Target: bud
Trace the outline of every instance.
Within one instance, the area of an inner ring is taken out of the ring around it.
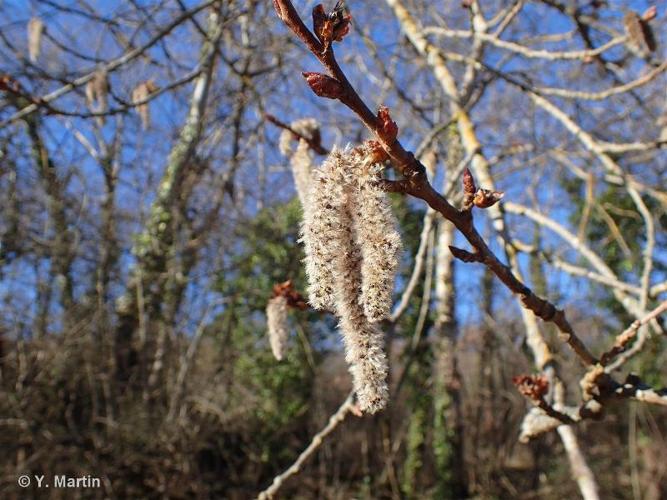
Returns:
[[[323,45],[325,52],[333,41],[340,41],[349,33],[351,20],[351,16],[343,1],[338,1],[333,10],[327,14],[321,4],[317,5],[312,11],[313,25],[314,33]]]
[[[396,139],[398,132],[398,127],[396,123],[392,119],[389,110],[389,108],[385,106],[381,106],[378,111],[377,117],[380,123],[380,128],[379,132],[383,140],[389,144],[393,143]]]
[[[512,381],[517,387],[520,393],[526,397],[535,401],[541,401],[547,393],[549,388],[548,380],[543,375],[521,375],[513,377]]]
[[[479,208],[488,208],[494,205],[498,202],[504,197],[504,193],[502,192],[479,188],[476,192],[472,200],[474,205]]]
[[[642,15],[642,20],[646,22],[648,22],[656,18],[657,16],[657,10],[656,6],[650,6]]]
[[[333,40],[340,42],[349,32],[352,17],[346,5],[344,0],[338,0],[333,10],[329,13],[328,18],[332,24]]]
[[[344,93],[343,87],[339,81],[327,75],[314,72],[303,72],[302,74],[313,91],[317,96],[333,99],[338,99],[342,97]]]
[[[474,179],[470,171],[467,167],[463,174],[463,209],[468,210],[473,207],[473,202],[475,194],[477,190]]]
[[[322,4],[319,4],[314,7],[312,12],[313,26],[313,31],[322,44],[324,45],[331,42],[333,35],[333,30],[330,22],[328,22],[328,17]]]

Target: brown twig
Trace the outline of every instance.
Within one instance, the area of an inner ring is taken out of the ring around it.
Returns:
[[[267,113],[264,116],[267,121],[282,129],[287,130],[293,134],[296,139],[303,139],[316,154],[323,155],[329,155],[329,150],[322,145],[318,137],[316,138],[312,138],[304,135],[297,131],[289,125],[281,121],[273,115]]]
[[[328,71],[328,76],[310,72],[304,74],[309,85],[318,95],[337,99],[354,112],[374,135],[386,152],[395,168],[404,177],[400,181],[385,184],[391,191],[405,193],[421,199],[455,225],[472,246],[481,263],[487,266],[503,283],[507,288],[520,297],[523,305],[543,320],[554,323],[560,331],[562,340],[568,343],[586,365],[592,365],[598,362],[576,335],[563,312],[548,301],[536,295],[514,275],[510,268],[501,262],[490,249],[475,227],[471,210],[458,210],[434,189],[428,181],[425,167],[418,161],[413,153],[405,149],[397,138],[397,128],[385,107],[376,115],[371,111],[352,86],[335,58],[332,44],[325,45],[306,27],[290,0],[274,0],[274,5],[279,16],[285,23],[306,45]]]

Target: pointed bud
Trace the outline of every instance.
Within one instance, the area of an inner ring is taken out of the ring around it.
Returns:
[[[381,129],[379,131],[384,141],[391,144],[395,141],[398,133],[398,127],[396,123],[392,119],[389,110],[389,108],[385,106],[381,106],[378,112],[377,117],[380,122]]]
[[[474,205],[479,208],[488,208],[494,205],[504,197],[504,192],[494,191],[479,188],[476,192],[472,201]]]
[[[477,190],[474,179],[470,170],[466,168],[463,174],[463,188],[465,196],[473,196]]]
[[[643,21],[648,22],[656,18],[657,14],[657,7],[655,6],[650,6],[642,15],[642,17]]]
[[[339,0],[328,17],[332,24],[333,34],[333,40],[340,42],[349,32],[352,17],[343,0]]]
[[[312,12],[313,26],[313,31],[322,44],[327,44],[331,42],[333,35],[333,29],[331,24],[328,20],[328,17],[322,4],[319,4],[314,7]]]
[[[313,91],[317,96],[333,99],[339,99],[344,93],[343,87],[338,80],[327,75],[314,72],[303,72],[302,74]]]

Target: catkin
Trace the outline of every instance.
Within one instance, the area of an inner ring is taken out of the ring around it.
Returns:
[[[41,51],[41,46],[42,36],[44,28],[44,24],[42,20],[36,17],[34,17],[29,20],[27,29],[28,41],[28,48],[29,58],[32,63],[36,63]]]
[[[288,336],[287,299],[281,295],[270,299],[267,304],[266,310],[268,334],[271,348],[274,356],[278,361],[283,359],[286,348]]]
[[[389,199],[378,183],[381,179],[379,165],[367,165],[357,156],[355,162],[355,188],[353,192],[354,222],[357,232],[362,258],[361,270],[362,286],[359,299],[370,322],[377,322],[389,317],[391,308],[395,274],[398,267],[400,254],[402,248],[400,235],[397,230],[397,222],[391,210]]]
[[[312,118],[304,118],[293,122],[290,124],[290,128],[299,134],[312,140],[319,142],[320,133],[319,126],[316,120]],[[279,138],[279,151],[285,156],[290,156],[292,152],[292,141],[296,140],[295,136],[290,130],[284,129]]]
[[[307,208],[304,212],[301,235],[301,240],[304,244],[306,271],[308,279],[308,294],[310,305],[316,309],[335,311],[334,296],[334,273],[332,264],[343,246],[347,222],[344,217],[344,208],[346,201],[346,161],[340,150],[334,149],[320,169],[313,172]]]
[[[151,93],[158,89],[152,80],[148,80],[138,84],[132,91],[132,102],[135,104],[146,100]],[[143,129],[146,130],[150,125],[150,114],[148,102],[144,102],[137,105],[137,111],[141,119]]]
[[[388,315],[401,245],[394,218],[387,198],[380,185],[380,167],[370,164],[371,151],[364,147],[356,149],[333,150],[320,169],[313,172],[308,204],[304,206],[302,237],[305,247],[310,303],[316,308],[329,309],[337,315],[355,390],[362,410],[373,414],[385,407],[388,400],[388,363],[384,348],[383,333],[375,323]]]
[[[360,247],[357,243],[357,236],[352,221],[350,207],[351,198],[347,197],[348,204],[343,212],[342,220],[345,224],[339,252],[334,260],[335,280],[335,296],[336,312],[340,320],[339,324],[346,350],[346,360],[350,365],[354,388],[362,411],[369,413],[374,413],[384,408],[388,400],[389,393],[387,383],[388,364],[384,349],[383,333],[377,326],[370,323],[359,300],[362,289],[361,269],[363,260]]]
[[[108,101],[109,85],[107,71],[103,69],[100,69],[95,72],[93,76],[88,82],[86,86],[86,97],[88,107],[94,112],[105,113],[108,109]],[[102,122],[104,117],[100,117]]]
[[[296,149],[292,151],[292,141],[296,139],[293,133],[289,130],[285,129],[281,134],[279,140],[279,149],[284,156],[290,157],[290,165],[295,185],[300,202],[304,210],[308,201],[308,194],[312,182],[311,173],[313,165],[310,150],[310,146],[306,140],[299,138]],[[291,122],[290,126],[294,131],[306,137],[319,143],[320,132],[318,122],[311,117]]]
[[[290,164],[298,197],[304,210],[308,201],[308,195],[312,180],[311,178],[312,162],[308,144],[305,140],[300,140],[298,145],[290,160]]]

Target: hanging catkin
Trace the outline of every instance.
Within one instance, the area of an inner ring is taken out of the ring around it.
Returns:
[[[320,140],[320,133],[319,126],[316,120],[312,118],[304,118],[295,121],[290,124],[290,128],[302,136],[312,140],[318,144]],[[292,141],[298,140],[290,130],[284,129],[279,138],[279,149],[282,154],[287,157],[291,155],[292,151]]]
[[[371,158],[362,149],[359,154],[354,155],[354,182],[352,193],[353,216],[362,257],[361,271],[362,281],[360,300],[369,321],[376,322],[389,317],[391,308],[395,274],[398,267],[401,248],[401,239],[397,229],[397,222],[392,212],[387,194],[380,187],[381,173],[381,165],[368,165],[366,158]]]
[[[86,96],[87,104],[90,110],[97,113],[105,113],[108,109],[108,101],[109,85],[107,71],[104,69],[100,69],[95,72],[93,76],[88,82],[86,86]],[[100,116],[97,121],[101,124],[104,124],[104,116]]]
[[[138,84],[132,91],[132,101],[136,106],[137,111],[141,119],[143,129],[146,130],[150,125],[150,114],[148,102],[144,102],[150,94],[158,90],[153,80],[148,80]]]
[[[44,28],[44,24],[42,20],[36,17],[34,17],[29,20],[27,28],[29,58],[32,63],[36,63],[41,51],[41,46],[42,36]]]
[[[311,184],[312,158],[309,151],[310,147],[306,141],[301,139],[296,149],[290,159],[290,164],[298,197],[304,210],[308,200],[308,195]]]
[[[640,15],[633,11],[628,11],[624,16],[624,26],[629,45],[640,52],[644,57],[647,53],[656,51],[656,43],[655,36],[650,25]]]
[[[343,239],[349,236],[346,232],[349,222],[344,215],[346,200],[347,175],[345,158],[339,149],[334,149],[321,167],[313,172],[307,207],[304,207],[304,216],[300,240],[304,243],[306,271],[308,279],[308,293],[310,305],[316,309],[335,311],[334,296],[334,271],[333,266],[337,255],[346,244]]]
[[[267,304],[266,310],[268,334],[271,347],[274,357],[279,361],[283,359],[286,348],[288,336],[287,299],[283,296],[277,296],[270,299]]]
[[[279,147],[282,154],[290,158],[290,165],[297,193],[303,208],[308,201],[308,194],[311,184],[312,159],[308,142],[302,138],[298,138],[298,143],[296,149],[292,151],[292,142],[295,138],[294,134],[289,130],[283,130],[279,139]],[[319,143],[319,127],[315,119],[309,118],[293,121],[290,126],[293,130],[306,137]]]
[[[369,413],[374,413],[384,408],[388,400],[389,393],[387,383],[388,364],[384,349],[384,334],[377,326],[370,323],[359,300],[362,289],[361,269],[363,260],[352,218],[351,207],[352,197],[346,196],[346,206],[342,213],[343,233],[337,254],[333,261],[335,285],[335,306],[346,351],[346,360],[350,365],[354,388],[362,411]]]
[[[371,414],[385,407],[388,398],[387,374],[388,365],[384,347],[383,333],[374,323],[388,314],[400,247],[400,240],[387,199],[380,186],[380,168],[369,164],[369,158],[374,158],[364,146],[353,150],[334,149],[320,169],[314,171],[308,205],[305,209],[302,237],[306,250],[306,269],[309,280],[310,301],[313,306],[332,310],[337,315],[355,390],[362,410]]]

